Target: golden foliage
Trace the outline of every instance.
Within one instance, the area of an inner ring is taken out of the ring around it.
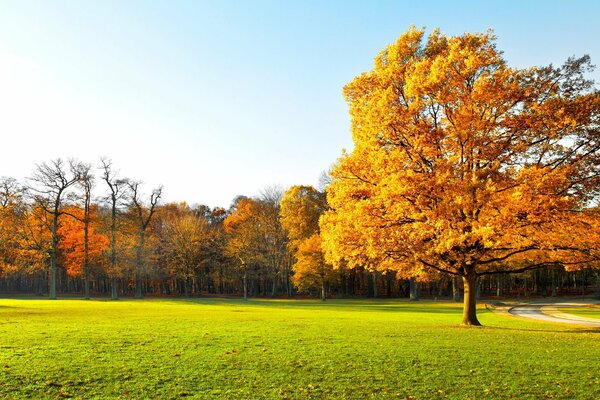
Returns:
[[[598,209],[589,206],[598,200],[600,96],[582,76],[590,64],[587,57],[568,60],[563,67],[515,69],[507,66],[491,32],[447,37],[435,30],[426,40],[423,30],[412,28],[376,57],[374,69],[357,77],[343,89],[350,108],[354,149],[341,157],[332,172],[333,180],[327,191],[330,209],[321,219],[321,229],[327,260],[333,263],[404,271],[411,274],[425,268],[464,276],[499,271],[515,271],[559,263],[572,268],[584,265],[599,265],[600,231]]]

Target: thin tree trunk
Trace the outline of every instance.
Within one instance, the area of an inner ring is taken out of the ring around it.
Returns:
[[[453,301],[456,302],[460,302],[460,292],[459,288],[458,277],[452,277],[452,291]]]
[[[462,325],[477,326],[481,325],[477,318],[476,311],[476,285],[477,277],[474,272],[471,272],[464,276],[463,275],[464,295],[464,301],[463,316]]]
[[[54,251],[52,251],[50,259],[50,263],[49,286],[49,299],[52,300],[56,300],[57,297],[56,293],[57,271],[56,259],[56,255]]]
[[[376,273],[374,270],[372,273],[372,282],[373,298],[377,298],[378,296],[377,286]]]
[[[84,299],[89,300],[90,298],[90,278],[89,255],[89,204],[86,203],[86,206],[84,218],[84,280]]]
[[[501,297],[503,294],[503,281],[502,276],[503,275],[499,274],[497,276],[497,285],[496,296]]]
[[[112,300],[116,300],[119,298],[118,295],[117,285],[118,283],[116,276],[112,276],[111,279],[111,298]]]
[[[415,301],[419,300],[418,292],[418,288],[417,284],[416,279],[415,277],[411,277],[410,280],[410,299],[411,301]]]
[[[141,280],[142,258],[142,253],[145,240],[144,233],[142,229],[140,229],[138,246],[136,250],[136,260],[135,283],[135,299],[142,299],[142,284]]]
[[[244,270],[243,279],[243,290],[244,300],[248,300],[248,297],[247,292],[248,294],[247,285],[247,272],[248,271]]]

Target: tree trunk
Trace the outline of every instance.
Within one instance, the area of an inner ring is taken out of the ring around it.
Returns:
[[[142,267],[142,253],[145,241],[144,231],[140,229],[138,246],[136,250],[136,260],[135,283],[135,299],[142,299],[141,271]]]
[[[476,313],[476,287],[477,277],[474,272],[471,272],[464,276],[463,275],[464,295],[464,301],[463,316],[462,325],[477,326],[481,326],[481,325],[477,318]]]
[[[84,219],[84,273],[84,299],[89,300],[90,298],[90,279],[89,256],[89,206],[90,205],[86,204]]]
[[[116,228],[116,198],[113,193],[112,201],[111,218],[111,253],[110,257],[111,269],[111,300],[118,300],[118,290],[117,286],[118,282],[116,276]]]
[[[117,300],[118,298],[117,282],[117,278],[114,276],[112,276],[111,279],[111,299],[113,300]]]
[[[243,280],[243,290],[244,300],[248,300],[248,299],[247,292],[248,294],[247,285],[247,273],[244,269]]]
[[[49,290],[49,299],[53,300],[57,299],[56,289],[57,279],[57,256],[58,236],[57,232],[58,224],[58,204],[55,206],[53,218],[52,229],[52,247],[50,257],[51,266],[50,264]]]
[[[415,277],[411,277],[410,280],[410,299],[411,301],[415,301],[419,300],[418,295],[418,288],[417,284],[416,279]]]
[[[377,298],[378,297],[377,282],[376,278],[377,276],[375,271],[373,271],[372,274],[372,284],[373,298]]]
[[[496,296],[501,297],[503,294],[503,281],[502,276],[503,275],[499,274],[497,276],[497,285]]]
[[[321,299],[322,301],[326,301],[326,295],[325,284],[325,280],[323,276],[321,278]]]
[[[551,271],[552,277],[552,289],[551,296],[553,297],[557,297],[557,274],[556,267],[552,267],[552,273]]]
[[[456,302],[460,302],[460,292],[459,288],[458,277],[454,276],[452,278],[452,289],[453,301]]]
[[[56,300],[57,296],[56,293],[57,271],[56,257],[56,253],[53,251],[51,254],[50,266],[49,287],[49,299],[52,300]]]

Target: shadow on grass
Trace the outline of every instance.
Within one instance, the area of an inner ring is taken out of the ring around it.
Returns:
[[[212,305],[225,306],[230,305],[252,307],[275,307],[281,309],[337,309],[346,311],[361,312],[380,312],[403,313],[456,314],[462,314],[462,304],[458,303],[429,301],[410,302],[406,300],[330,300],[324,302],[319,300],[268,299],[252,298],[247,300],[226,298],[190,298],[186,299],[169,299],[175,302],[184,302],[202,305]]]

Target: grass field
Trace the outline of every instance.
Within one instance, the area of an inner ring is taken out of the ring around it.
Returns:
[[[600,319],[600,306],[595,306],[597,307],[581,308],[562,308],[558,311],[575,315],[580,316],[591,318],[596,318]]]
[[[481,310],[480,319],[484,328],[459,328],[461,308],[457,303],[388,301],[333,301],[325,303],[306,301],[248,301],[211,299],[191,300],[131,300],[109,301],[0,299],[0,398],[131,398],[324,399],[365,399],[494,398],[537,399],[541,398],[600,399],[600,337],[598,332],[525,320]]]

